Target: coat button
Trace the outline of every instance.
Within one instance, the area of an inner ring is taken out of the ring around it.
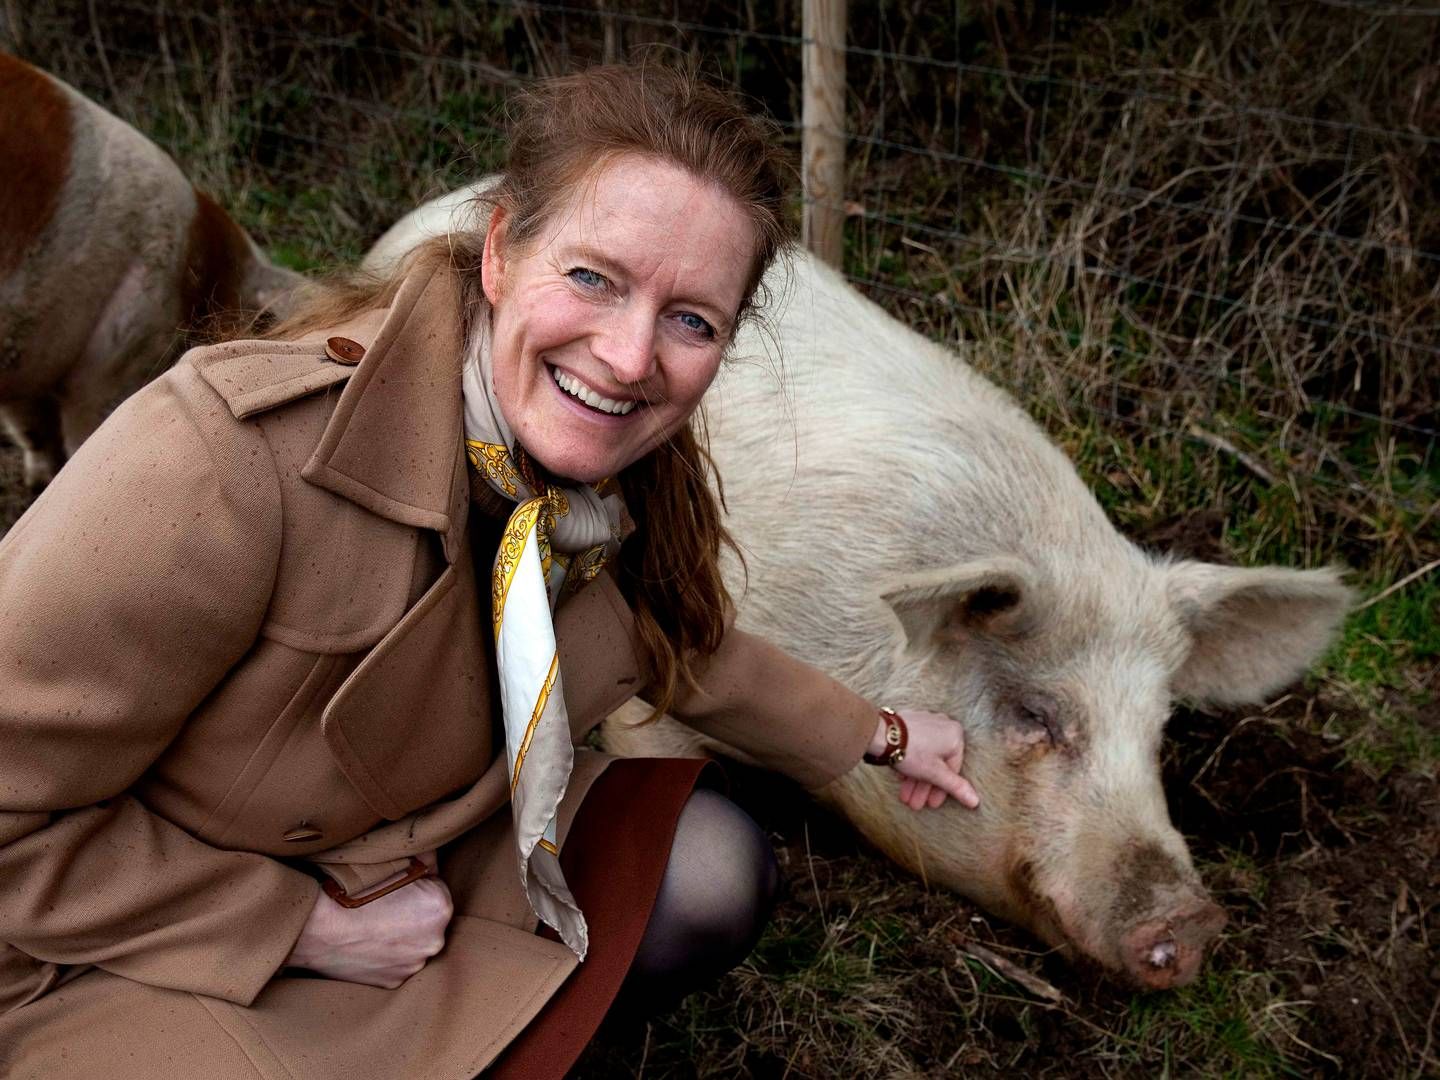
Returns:
[[[298,843],[308,842],[321,839],[323,835],[322,831],[303,822],[302,824],[285,832],[282,837],[285,842]]]
[[[363,358],[366,351],[364,347],[354,340],[338,336],[328,338],[325,347],[325,351],[328,358],[337,363],[348,366],[357,365]]]

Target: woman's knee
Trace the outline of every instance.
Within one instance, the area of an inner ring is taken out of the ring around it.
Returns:
[[[717,976],[742,961],[760,938],[779,890],[780,874],[773,849],[759,827],[743,810],[717,792],[701,789],[691,796],[680,816],[662,884],[634,966],[636,973],[698,981]]]
[[[684,890],[697,927],[709,922],[712,935],[722,938],[750,924],[756,938],[769,918],[781,879],[774,849],[754,820],[734,802],[713,790],[703,789],[694,792],[681,814],[666,877],[676,874],[678,891]]]

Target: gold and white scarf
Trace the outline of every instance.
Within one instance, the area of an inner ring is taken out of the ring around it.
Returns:
[[[573,767],[573,750],[558,661],[553,615],[561,599],[595,577],[620,547],[623,504],[614,483],[564,488],[550,484],[516,444],[493,393],[488,319],[476,319],[462,370],[465,444],[470,464],[495,491],[517,504],[505,527],[492,572],[492,608],[519,871],[532,909],[582,961],[588,949],[587,924],[564,880],[558,860],[557,815]]]

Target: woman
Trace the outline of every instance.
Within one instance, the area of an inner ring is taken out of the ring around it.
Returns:
[[[817,790],[868,755],[903,772],[899,793],[913,808],[976,797],[962,778],[960,726],[936,713],[889,713],[728,624],[730,609],[716,562],[725,535],[691,420],[766,269],[787,240],[773,133],[719,92],[668,68],[601,68],[535,85],[516,109],[509,160],[484,236],[422,248],[392,283],[329,288],[272,338],[199,349],[116,411],[0,547],[0,1062],[18,1076],[379,1076],[562,1075],[619,992],[651,1008],[740,960],[759,935],[777,876],[771,851],[746,815],[702,783],[703,765],[677,761],[614,762],[571,745],[635,692]]]

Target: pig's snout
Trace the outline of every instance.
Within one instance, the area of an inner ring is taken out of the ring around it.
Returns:
[[[1149,920],[1131,928],[1122,938],[1122,960],[1128,974],[1143,988],[1161,990],[1188,984],[1198,972],[1207,949],[1228,920],[1223,910],[1213,903],[1205,902],[1189,909],[1163,918]]]

